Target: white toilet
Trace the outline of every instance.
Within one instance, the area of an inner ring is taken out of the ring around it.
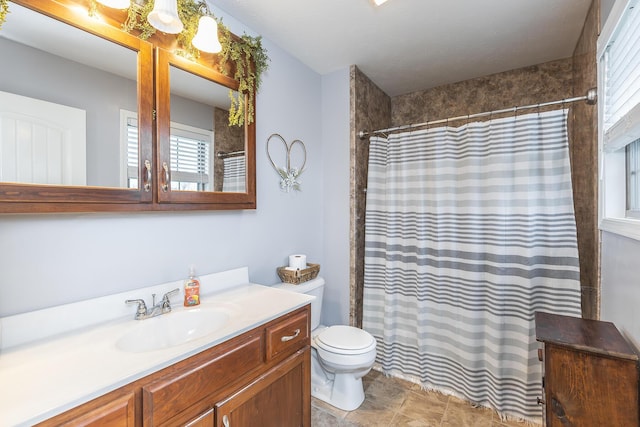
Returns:
[[[312,364],[311,395],[340,409],[350,411],[359,407],[364,400],[362,377],[368,373],[374,364],[376,353],[376,342],[373,336],[365,331],[354,327],[339,325],[327,327],[319,324],[325,283],[323,278],[319,277],[298,285],[283,283],[274,286],[281,289],[312,295],[317,298],[311,302],[311,328]]]

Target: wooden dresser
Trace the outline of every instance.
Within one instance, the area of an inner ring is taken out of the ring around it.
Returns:
[[[543,348],[538,350],[539,359],[543,362],[543,388],[544,398],[538,401],[544,408],[544,417],[547,427],[639,427],[638,370],[638,355],[624,339],[613,323],[537,312],[535,318],[537,340],[543,343]]]

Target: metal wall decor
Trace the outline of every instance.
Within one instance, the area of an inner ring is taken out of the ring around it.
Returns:
[[[280,177],[280,188],[287,193],[292,190],[301,191],[301,184],[298,178],[302,173],[306,164],[307,156],[306,147],[302,141],[297,139],[292,141],[291,143],[287,143],[281,135],[274,133],[267,139],[266,146],[267,155],[274,169]],[[285,166],[279,166],[274,161],[270,149],[270,144],[273,139],[279,140],[284,148],[285,160]],[[291,157],[292,149],[298,145],[303,155],[301,167],[291,167]]]

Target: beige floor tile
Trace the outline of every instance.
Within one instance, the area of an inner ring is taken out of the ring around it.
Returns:
[[[316,407],[312,407],[311,425],[314,427],[335,427],[340,425],[341,419],[332,414],[321,409]]]
[[[420,393],[409,391],[399,411],[402,414],[412,419],[419,420],[432,423],[441,420],[446,410],[448,400],[448,396],[437,393]]]
[[[439,419],[428,420],[420,419],[418,420],[410,418],[402,414],[397,413],[392,420],[390,426],[395,427],[440,427],[441,424]]]
[[[526,422],[522,421],[501,421],[497,415],[495,416],[494,417],[492,427],[531,427],[531,424],[527,424]],[[542,427],[541,420],[538,426]]]
[[[349,412],[344,419],[345,423],[342,425],[349,426],[382,427],[388,427],[396,413],[384,404],[384,400],[378,397],[374,399],[366,399],[363,403],[357,410]]]
[[[379,406],[385,407],[390,411],[395,411],[399,410],[408,394],[410,393],[405,384],[401,384],[396,379],[380,376],[370,383],[365,392],[365,402],[369,401]]]
[[[343,419],[348,412],[335,407],[319,399],[312,397],[312,409],[317,408],[321,410],[330,414],[339,419]]]
[[[493,411],[485,408],[475,408],[469,403],[451,396],[446,411],[443,418],[442,427],[492,427]]]
[[[395,378],[386,377],[378,371],[372,371],[363,378],[363,386],[365,390],[365,401],[360,408],[349,412],[338,409],[316,398],[312,398],[312,427],[474,427],[524,427],[528,424],[511,421],[501,421],[494,411],[486,408],[475,408],[466,401],[435,392],[423,390],[419,385]]]

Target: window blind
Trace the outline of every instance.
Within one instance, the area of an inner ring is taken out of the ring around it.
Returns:
[[[614,151],[622,148],[640,138],[640,7],[639,0],[630,0],[614,32],[608,42],[601,59],[604,63],[604,99],[603,116],[604,146],[606,151]]]
[[[209,181],[210,161],[210,143],[201,136],[195,134],[189,135],[191,132],[178,131],[172,128],[170,140],[171,178],[172,184],[178,189],[191,189],[204,190],[208,189]],[[195,188],[187,183],[195,184]]]
[[[126,168],[127,188],[137,188],[138,182],[138,167],[139,163],[138,158],[139,149],[138,144],[138,123],[137,118],[127,117],[126,120],[126,137],[127,141],[126,148]]]

